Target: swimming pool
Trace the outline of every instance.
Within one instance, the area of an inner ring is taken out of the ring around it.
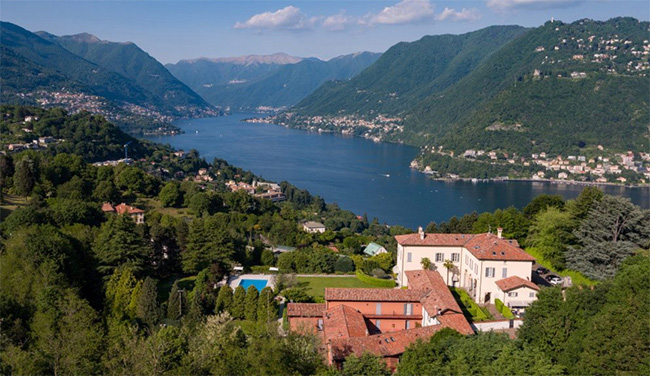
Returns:
[[[267,286],[268,282],[266,279],[242,279],[238,285],[248,289],[249,286],[255,286],[255,288],[259,291],[260,291],[265,287]]]

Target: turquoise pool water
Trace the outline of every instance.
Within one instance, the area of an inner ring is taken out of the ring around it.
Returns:
[[[259,291],[260,291],[265,287],[267,286],[267,280],[263,279],[242,279],[238,285],[248,289],[249,286],[255,286],[255,288]]]

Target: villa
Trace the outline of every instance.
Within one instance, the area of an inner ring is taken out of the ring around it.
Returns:
[[[294,331],[319,335],[323,341],[323,350],[330,365],[341,367],[346,357],[352,354],[359,356],[366,352],[370,352],[383,358],[389,368],[394,370],[399,362],[399,357],[411,343],[419,339],[425,340],[443,328],[450,328],[467,335],[475,333],[438,271],[428,270],[413,270],[405,272],[411,282],[407,289],[345,288],[325,288],[325,303],[288,303],[287,313],[290,330]]]
[[[511,292],[512,282],[516,281],[515,285],[529,289],[526,300],[516,299],[517,303],[526,305],[536,298],[530,294],[537,291],[531,280],[534,258],[519,247],[517,241],[503,238],[500,227],[496,235],[491,233],[477,234],[425,234],[420,227],[418,233],[396,236],[397,244],[397,262],[394,269],[400,286],[409,286],[412,282],[409,276],[409,271],[422,269],[422,258],[429,258],[433,268],[445,276],[446,285],[465,289],[477,303],[494,304],[496,298],[503,299],[505,293]]]
[[[126,214],[130,216],[134,220],[136,224],[144,224],[144,210],[122,203],[118,205],[114,206],[109,203],[103,203],[102,208],[103,213],[109,213]]]
[[[323,233],[327,230],[326,229],[325,225],[319,222],[312,221],[308,221],[302,224],[302,226],[303,230],[309,233]]]

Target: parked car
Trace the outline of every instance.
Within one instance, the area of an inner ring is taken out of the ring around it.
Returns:
[[[561,284],[564,281],[559,276],[553,275],[548,275],[546,278],[546,279],[550,284],[555,285]]]
[[[539,275],[542,275],[548,273],[549,271],[550,270],[544,267],[539,267],[536,269],[536,273]]]

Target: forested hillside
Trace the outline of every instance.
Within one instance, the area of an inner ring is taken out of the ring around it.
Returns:
[[[178,111],[183,111],[189,113],[198,112],[210,106],[201,97],[171,75],[167,69],[155,59],[142,50],[132,42],[120,43],[101,40],[91,34],[83,34],[64,36],[57,36],[43,32],[37,32],[36,34],[99,66],[120,74],[134,81],[143,88],[163,99],[166,105],[172,106]]]
[[[57,37],[44,33],[45,39],[14,24],[2,22],[1,29],[2,60],[3,68],[1,73],[2,103],[14,103],[37,104],[44,106],[62,106],[73,112],[85,109],[106,116],[124,126],[126,130],[136,132],[164,127],[175,118],[182,117],[218,114],[218,111],[204,101],[196,94],[172,77],[160,64],[133,44],[118,44],[69,40],[70,46],[79,46],[78,51],[85,56],[80,56],[53,42]],[[87,48],[101,45],[101,49]]]

